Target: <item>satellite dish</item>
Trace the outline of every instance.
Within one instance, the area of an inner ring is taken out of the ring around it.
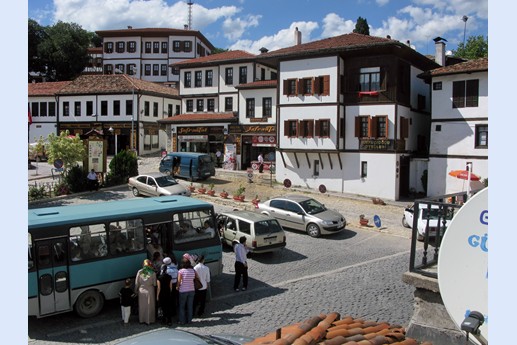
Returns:
[[[460,330],[467,313],[474,311],[482,313],[485,319],[488,320],[488,187],[473,196],[456,214],[448,226],[441,243],[438,261],[438,280],[440,293],[446,309],[451,318]],[[481,324],[479,329],[483,337],[488,340],[488,322]],[[472,337],[472,341],[479,342]]]

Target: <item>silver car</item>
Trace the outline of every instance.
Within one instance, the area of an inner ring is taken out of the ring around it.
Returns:
[[[220,335],[207,335],[209,336],[195,334],[190,332],[167,328],[148,332],[135,336],[130,337],[125,340],[115,343],[118,345],[179,345],[177,344],[186,345],[241,345],[253,341],[253,338],[243,336],[222,334]]]
[[[150,173],[129,178],[128,183],[128,188],[132,191],[134,196],[144,195],[151,196],[160,196],[177,195],[190,196],[192,193],[183,186],[175,179],[171,176],[160,173]]]
[[[316,200],[310,197],[301,195],[286,195],[286,196],[274,198],[258,204],[258,212],[271,216],[277,219],[284,228],[304,231],[312,237],[319,237],[320,235],[333,234],[345,229],[346,223],[345,217],[338,212],[328,209],[322,204]]]

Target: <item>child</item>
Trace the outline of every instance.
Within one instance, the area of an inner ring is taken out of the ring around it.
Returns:
[[[124,325],[128,324],[131,313],[131,306],[133,303],[133,299],[136,295],[131,287],[131,279],[125,279],[125,286],[121,289],[119,293],[121,306],[122,318]]]

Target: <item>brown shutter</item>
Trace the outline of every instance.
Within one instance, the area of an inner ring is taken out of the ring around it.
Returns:
[[[308,137],[313,137],[314,135],[314,120],[309,120],[308,123],[309,123],[308,128]]]
[[[316,78],[312,78],[311,81],[311,95],[312,95],[316,94],[315,89],[315,84],[317,83],[314,81],[318,79]]]
[[[330,96],[330,77],[329,75],[325,75],[324,77],[323,75],[323,91],[322,95],[328,96],[329,94]]]
[[[374,133],[372,131],[372,121],[373,123],[372,117],[368,116],[368,137],[373,137],[374,135]]]
[[[297,95],[301,93],[302,93],[302,81],[301,79],[297,79],[295,83],[296,85],[296,90],[295,95]]]
[[[388,116],[384,116],[385,126],[385,132],[386,130],[385,137],[388,138],[389,138],[389,123]]]
[[[403,138],[408,138],[409,126],[409,121],[407,118],[401,117],[400,118],[400,125],[401,123],[400,130],[400,137]]]
[[[288,80],[283,80],[283,95],[287,95],[289,94],[288,91],[289,84]]]
[[[322,77],[316,77],[313,82],[313,93],[318,95],[321,94],[321,89]]]
[[[369,128],[370,137],[379,137],[378,128],[378,121],[379,117],[378,116],[374,116],[371,121],[369,125],[372,128]]]
[[[284,123],[284,136],[288,136],[289,121],[287,120],[285,120]]]
[[[361,131],[360,132],[361,124],[361,118],[358,116],[356,116],[355,119],[355,137],[360,137]]]

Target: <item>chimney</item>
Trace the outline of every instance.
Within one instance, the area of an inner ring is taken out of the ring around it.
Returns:
[[[407,40],[406,42],[409,47],[411,46],[410,41],[411,40]]]
[[[387,39],[391,39],[391,36],[389,35],[386,36]]]
[[[299,32],[298,27],[296,27],[295,30],[295,45],[300,45],[301,43],[301,39],[302,39],[301,35],[302,35],[300,31]]]
[[[268,49],[264,47],[263,47],[259,49],[260,53],[263,54],[268,52]]]
[[[437,37],[433,39],[435,42],[435,62],[442,66],[445,66],[445,42],[447,42],[447,40],[443,38],[439,37]]]
[[[184,30],[188,30],[189,26],[188,28],[188,24],[184,24]]]

